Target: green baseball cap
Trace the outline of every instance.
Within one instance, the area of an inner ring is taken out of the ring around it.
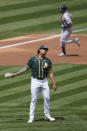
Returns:
[[[41,45],[39,49],[46,49],[44,50],[48,51],[48,49],[45,45]]]

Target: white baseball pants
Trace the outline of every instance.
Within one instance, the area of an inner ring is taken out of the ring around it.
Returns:
[[[50,94],[48,82],[46,78],[43,80],[39,80],[35,78],[31,78],[31,97],[30,110],[30,114],[29,112],[30,118],[34,119],[36,104],[36,103],[39,91],[41,91],[42,94],[44,99],[44,114],[45,116],[49,116],[50,114],[50,108],[49,110],[50,104]]]

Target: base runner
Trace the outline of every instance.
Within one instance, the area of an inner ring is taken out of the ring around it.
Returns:
[[[48,48],[46,46],[42,45],[37,51],[37,56],[32,57],[27,63],[25,67],[18,72],[12,74],[11,77],[14,77],[23,73],[30,69],[32,70],[31,79],[31,97],[30,110],[28,123],[32,123],[34,120],[35,113],[36,103],[39,91],[41,91],[42,94],[44,99],[44,111],[45,119],[49,120],[50,121],[55,121],[55,118],[51,117],[50,112],[50,94],[48,82],[47,77],[49,73],[49,75],[52,81],[53,85],[54,92],[56,89],[56,84],[52,70],[52,64],[50,60],[51,59],[49,59],[45,57],[46,53],[48,50]]]
[[[61,20],[61,27],[62,29],[60,39],[60,44],[62,52],[58,55],[61,56],[66,56],[67,54],[66,53],[65,46],[66,44],[75,43],[79,46],[80,46],[80,42],[78,38],[73,38],[75,39],[68,40],[68,38],[72,33],[72,26],[71,15],[67,10],[67,6],[65,5],[61,5],[61,7],[57,9],[62,13]]]

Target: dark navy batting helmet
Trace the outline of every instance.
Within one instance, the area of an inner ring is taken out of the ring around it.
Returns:
[[[61,5],[60,8],[57,9],[60,11],[66,11],[67,10],[67,6],[65,5]]]

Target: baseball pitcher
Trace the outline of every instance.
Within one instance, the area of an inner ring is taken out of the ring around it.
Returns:
[[[55,121],[55,118],[51,117],[50,112],[50,94],[48,82],[47,77],[49,73],[49,75],[52,81],[53,85],[53,89],[56,90],[56,84],[54,76],[52,70],[52,65],[51,60],[45,57],[46,55],[47,50],[48,52],[48,48],[44,45],[42,45],[37,51],[37,56],[35,56],[31,58],[30,58],[25,67],[18,72],[11,74],[8,73],[4,76],[7,77],[14,77],[23,73],[30,69],[31,69],[32,73],[31,74],[31,97],[30,110],[28,123],[32,123],[34,120],[35,113],[36,103],[39,91],[41,91],[42,94],[44,99],[44,111],[45,119],[49,120],[50,121]]]

